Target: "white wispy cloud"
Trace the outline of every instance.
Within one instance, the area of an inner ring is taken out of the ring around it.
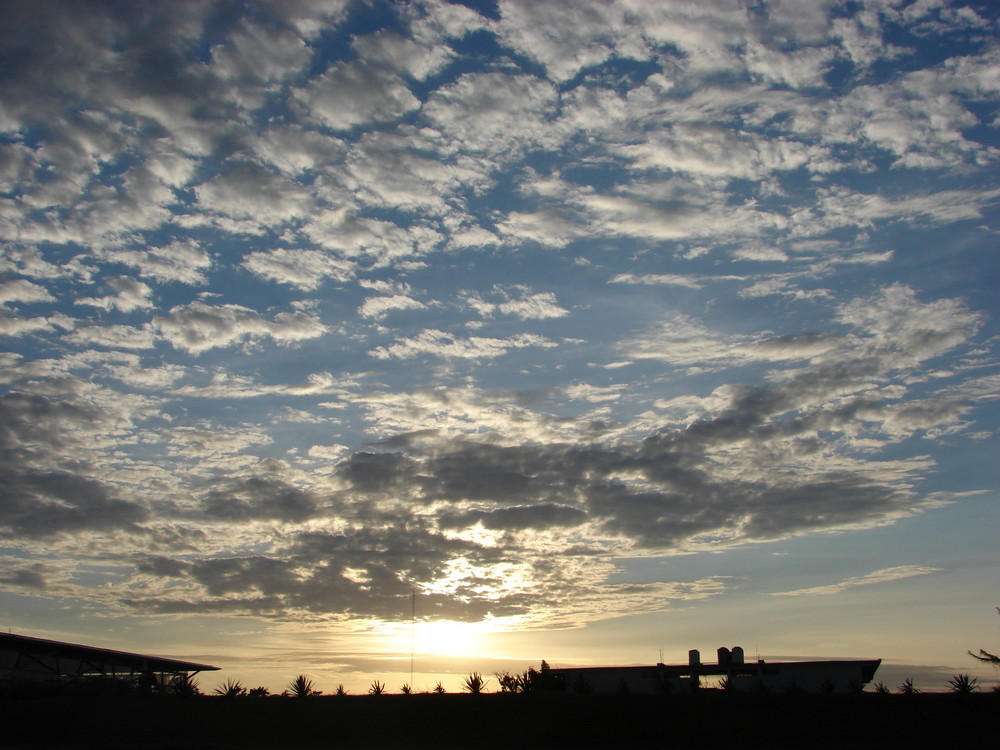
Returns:
[[[449,333],[435,329],[426,329],[414,337],[399,340],[387,346],[376,347],[369,353],[377,359],[387,359],[392,358],[407,359],[423,355],[429,355],[446,358],[474,359],[499,357],[514,349],[529,347],[550,348],[558,344],[538,334],[520,334],[505,338],[477,337],[461,338]]]
[[[939,572],[940,568],[916,565],[905,565],[881,569],[865,575],[846,579],[837,583],[783,592],[772,592],[770,596],[809,596],[838,594],[855,587],[887,583]]]

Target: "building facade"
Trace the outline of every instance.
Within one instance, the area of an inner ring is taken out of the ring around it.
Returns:
[[[610,667],[552,668],[551,673],[567,692],[626,693],[656,693],[687,692],[706,687],[745,691],[789,691],[841,693],[861,691],[873,678],[882,660],[845,660],[766,662],[762,659],[750,662],[745,661],[743,649],[737,646],[732,649],[719,648],[716,663],[703,663],[697,650],[690,651],[688,664]]]

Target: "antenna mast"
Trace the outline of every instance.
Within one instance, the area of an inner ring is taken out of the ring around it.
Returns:
[[[410,671],[410,687],[413,688],[414,666],[415,640],[415,589],[411,589],[411,648]]]

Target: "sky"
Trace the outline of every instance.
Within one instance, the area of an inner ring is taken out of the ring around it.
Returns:
[[[361,693],[371,681],[457,690],[464,674],[527,667],[686,662],[688,649],[741,645],[753,658],[883,658],[879,679],[941,690],[953,673],[998,677],[966,652],[1000,648],[1000,500],[997,481],[1000,182],[1000,8],[992,2],[761,0],[413,2],[286,0],[247,2],[70,2],[0,3],[0,624],[17,633],[218,664],[203,690],[227,678],[279,690],[298,673]]]

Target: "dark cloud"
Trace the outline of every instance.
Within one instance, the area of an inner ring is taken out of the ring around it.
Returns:
[[[125,600],[129,606],[165,612],[222,611],[269,616],[294,617],[296,612],[315,617],[351,615],[395,619],[405,615],[406,603],[419,582],[436,579],[445,572],[448,561],[457,556],[490,563],[502,558],[502,553],[424,529],[415,521],[397,528],[364,528],[341,534],[314,532],[296,534],[288,540],[286,548],[267,555],[206,558],[190,561],[155,556],[139,561],[136,572],[169,582],[183,582],[197,587],[175,597],[159,595]],[[465,579],[459,590],[448,595],[430,592],[422,595],[424,612],[460,620],[479,620],[488,613],[499,615],[523,611],[521,606],[502,601],[491,602],[470,594],[498,583],[497,579]]]
[[[109,532],[117,530],[140,531],[140,525],[149,518],[148,510],[137,503],[115,497],[111,489],[99,481],[68,473],[21,472],[9,471],[0,472],[0,536],[9,539],[27,538],[38,539],[82,531]]]
[[[41,564],[36,564],[29,566],[10,570],[0,575],[0,586],[7,586],[24,589],[43,591],[49,587],[49,582],[46,576],[49,571],[47,567]]]
[[[462,513],[441,515],[439,522],[442,528],[463,528],[479,524],[489,530],[499,530],[522,531],[532,529],[545,529],[555,527],[563,527],[567,528],[584,523],[587,519],[587,514],[579,509],[564,505],[543,504],[534,506],[514,506],[487,511],[481,510],[472,510]]]
[[[208,493],[203,505],[204,514],[211,519],[234,522],[257,520],[276,520],[288,522],[301,522],[315,515],[317,511],[317,500],[309,493],[272,477],[250,477],[232,483],[224,488],[215,489]]]

